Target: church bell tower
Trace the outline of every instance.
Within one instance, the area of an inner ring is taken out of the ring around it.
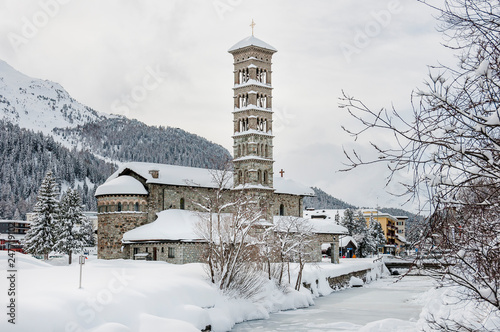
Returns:
[[[273,190],[273,165],[272,100],[272,74],[271,65],[272,55],[278,50],[257,38],[252,35],[242,40],[227,51],[234,56],[234,111],[234,128],[233,141],[234,157],[233,161],[234,167],[234,188],[248,188]]]

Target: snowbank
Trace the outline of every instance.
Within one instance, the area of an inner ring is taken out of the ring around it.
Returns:
[[[109,331],[125,332],[134,331],[198,331],[211,324],[212,331],[228,331],[237,323],[247,320],[267,318],[271,312],[307,307],[314,304],[313,300],[314,296],[326,295],[333,291],[326,282],[320,282],[317,286],[313,280],[374,267],[372,261],[360,259],[344,260],[339,265],[329,264],[307,265],[304,272],[303,281],[313,283],[316,287],[313,295],[310,290],[302,288],[300,292],[289,289],[284,293],[271,282],[266,285],[266,289],[253,301],[232,299],[226,297],[209,283],[202,264],[173,265],[163,262],[133,261],[127,260],[88,260],[83,267],[82,289],[78,289],[80,267],[77,263],[67,266],[52,266],[29,256],[16,253],[16,266],[18,270],[17,291],[18,315],[14,331],[90,331],[94,332]],[[4,319],[0,321],[0,331],[11,331],[13,326]],[[7,266],[7,252],[0,252],[0,265]],[[0,278],[0,289],[7,289],[7,278]]]

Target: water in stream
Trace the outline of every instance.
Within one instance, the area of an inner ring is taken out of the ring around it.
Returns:
[[[372,322],[386,320],[376,324],[370,324],[370,331],[378,331],[378,327],[371,326],[378,324],[381,331],[407,331],[411,330],[421,311],[424,299],[422,294],[434,286],[432,279],[425,277],[408,276],[397,282],[398,278],[392,277],[382,279],[360,288],[353,288],[333,293],[327,296],[315,299],[315,306],[303,309],[280,312],[272,315],[269,319],[244,322],[236,325],[232,331],[240,332],[249,331],[356,331],[367,324]]]

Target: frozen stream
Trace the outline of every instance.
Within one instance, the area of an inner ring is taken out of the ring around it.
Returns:
[[[232,331],[240,332],[245,331],[356,331],[369,323],[377,321],[383,322],[369,324],[370,328],[366,327],[367,331],[389,330],[396,331],[400,330],[411,331],[415,325],[411,323],[418,320],[424,300],[423,294],[433,286],[433,282],[430,278],[410,276],[405,278],[394,284],[397,278],[393,277],[382,279],[360,288],[354,288],[348,289],[315,299],[315,306],[303,309],[281,312],[271,315],[270,319],[244,322],[236,325]]]

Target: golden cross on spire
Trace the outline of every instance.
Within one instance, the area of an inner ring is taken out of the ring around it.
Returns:
[[[252,23],[250,25],[252,29],[252,37],[254,34],[254,26],[256,25],[253,19],[252,18]]]

